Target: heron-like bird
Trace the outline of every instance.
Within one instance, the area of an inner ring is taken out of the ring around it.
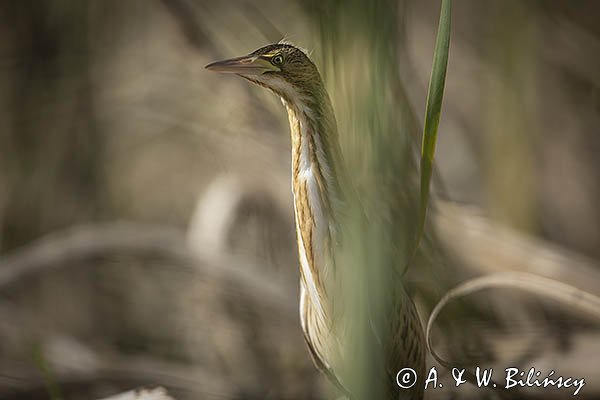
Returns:
[[[345,273],[336,255],[338,248],[344,245],[341,237],[340,226],[352,193],[342,159],[335,117],[329,97],[317,68],[304,51],[288,43],[278,43],[263,47],[245,56],[215,62],[206,66],[208,70],[239,75],[245,79],[270,90],[280,97],[288,112],[292,149],[292,187],[301,278],[300,317],[303,333],[316,365],[334,384],[352,396],[350,385],[343,376],[341,363],[350,351],[339,336],[341,331],[334,329],[334,319],[345,317],[333,314],[333,290],[336,273]],[[384,347],[386,380],[386,397],[397,399],[422,399],[424,386],[420,382],[408,389],[401,389],[396,383],[396,373],[405,368],[412,368],[421,379],[425,368],[425,347],[422,328],[413,302],[403,289],[396,292],[392,308],[386,317],[389,329],[396,332]]]

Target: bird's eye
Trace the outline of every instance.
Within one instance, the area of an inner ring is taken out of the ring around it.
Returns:
[[[275,55],[271,60],[271,61],[274,65],[279,66],[283,65],[283,61],[284,61],[282,56],[280,55]]]

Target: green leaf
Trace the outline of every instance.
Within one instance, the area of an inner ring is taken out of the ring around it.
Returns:
[[[416,251],[423,235],[427,213],[434,156],[445,84],[448,59],[451,27],[451,0],[442,0],[441,10],[434,54],[425,115],[421,154],[421,170],[419,216],[417,234],[413,255]]]

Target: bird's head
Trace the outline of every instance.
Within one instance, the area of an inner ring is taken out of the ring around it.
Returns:
[[[321,95],[323,85],[317,69],[304,51],[288,43],[277,43],[260,48],[245,56],[214,62],[205,67],[212,71],[236,74],[254,83],[268,88],[290,103],[296,103],[299,99],[314,98]]]

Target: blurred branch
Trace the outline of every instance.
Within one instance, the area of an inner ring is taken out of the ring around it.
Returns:
[[[186,240],[185,235],[178,230],[166,227],[123,222],[100,225],[80,226],[50,234],[5,256],[0,258],[0,290],[20,280],[41,272],[61,268],[73,262],[116,253],[125,253],[136,256],[148,255],[170,259],[174,265],[192,269],[207,279],[231,282],[244,290],[249,296],[259,298],[274,307],[294,315],[296,311],[295,302],[281,286],[270,284],[255,273],[259,268],[251,268],[252,262],[235,256],[210,253],[204,254],[197,248],[193,253],[185,246]]]
[[[104,400],[175,400],[171,397],[170,397],[164,388],[159,387],[154,389],[147,389],[135,390],[123,393],[103,399]]]
[[[447,248],[451,251],[471,269],[480,273],[519,271],[532,273],[572,285],[594,294],[599,293],[600,283],[600,270],[597,262],[555,245],[499,225],[464,206],[438,201],[434,206],[437,212],[433,214],[433,222]]]

